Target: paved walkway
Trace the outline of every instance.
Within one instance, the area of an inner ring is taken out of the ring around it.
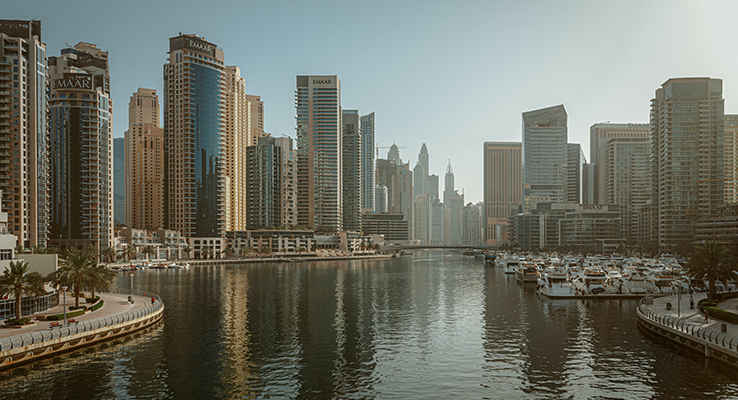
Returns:
[[[689,309],[689,294],[682,294],[681,299],[681,311],[677,306],[678,301],[676,296],[663,297],[654,299],[654,304],[646,306],[655,312],[665,315],[677,318],[685,319],[692,323],[700,325],[717,332],[721,332],[721,324],[725,324],[727,328],[727,333],[738,337],[738,324],[728,322],[711,317],[709,317],[707,323],[704,322],[704,315],[697,308],[697,302],[702,299],[707,297],[707,293],[695,293],[693,296],[695,305],[695,309]],[[729,299],[718,303],[718,307],[738,314],[738,299]],[[672,310],[666,310],[666,303],[672,303]]]
[[[142,308],[151,304],[151,297],[146,298],[138,296],[133,296],[134,304],[129,303],[125,294],[115,294],[105,293],[99,295],[104,302],[103,306],[94,312],[88,312],[82,316],[74,317],[76,321],[84,321],[122,313],[133,309]],[[27,326],[22,328],[6,328],[0,329],[0,338],[4,338],[27,333],[49,329],[49,323],[54,321],[35,321],[36,325]],[[62,304],[64,296],[61,296],[59,305],[49,310],[31,315],[34,320],[37,315],[53,315],[63,313],[63,309]],[[74,306],[74,296],[67,293],[66,300],[67,306]],[[79,305],[86,305],[83,298]]]

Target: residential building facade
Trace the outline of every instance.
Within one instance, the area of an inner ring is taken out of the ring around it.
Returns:
[[[297,186],[298,224],[307,227],[333,227],[338,231],[342,230],[343,220],[343,175],[342,162],[343,158],[341,97],[340,82],[336,75],[330,76],[297,76],[296,105],[297,161]]]
[[[506,242],[509,222],[513,205],[523,205],[522,164],[522,146],[520,142],[484,142],[484,221],[485,243],[489,245],[498,245]]]
[[[54,198],[50,205],[51,213],[49,236],[49,245],[62,249],[71,247],[84,248],[91,246],[101,250],[111,246],[113,242],[113,157],[112,153],[113,107],[110,90],[110,81],[108,65],[108,52],[100,50],[93,44],[81,42],[70,48],[62,49],[60,57],[49,57],[49,70],[51,82],[49,106],[50,118],[51,188]]]
[[[8,231],[17,237],[17,243],[27,248],[34,246],[47,246],[50,220],[50,174],[48,114],[48,100],[47,87],[50,83],[46,58],[46,45],[41,40],[41,21],[0,20],[0,190],[2,194],[2,208],[8,217]]]
[[[659,246],[663,249],[671,248],[680,243],[694,241],[694,226],[697,220],[707,218],[715,214],[724,201],[725,156],[724,151],[724,100],[722,96],[722,80],[707,78],[677,78],[668,80],[658,88],[651,102],[650,126],[652,196],[654,201]]]
[[[165,157],[165,220],[168,228],[179,231],[186,237],[215,237],[224,233],[226,209],[224,156],[225,112],[225,55],[216,45],[191,33],[170,38],[169,63],[164,65],[164,101]]]
[[[159,125],[159,98],[155,90],[140,88],[131,97],[129,103],[129,126],[124,138],[125,143],[126,177],[125,185],[126,189],[126,219],[125,224],[128,228],[143,229],[160,229],[165,226],[164,211],[164,131]]]
[[[566,170],[568,152],[567,147],[567,114],[563,105],[560,105],[523,113],[522,157],[523,191],[524,206],[526,211],[534,210],[538,203],[564,202],[566,198],[567,175]]]

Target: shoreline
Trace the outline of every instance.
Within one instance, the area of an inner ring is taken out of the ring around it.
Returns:
[[[382,260],[398,258],[398,256],[391,254],[373,254],[369,255],[338,256],[334,257],[321,257],[315,256],[301,257],[297,256],[293,257],[252,258],[246,258],[240,259],[236,258],[220,259],[201,259],[179,260],[160,260],[154,261],[136,260],[136,262],[110,263],[105,264],[108,268],[115,267],[127,267],[139,265],[143,263],[160,264],[166,265],[173,263],[186,263],[192,266],[201,265],[224,264],[259,263],[277,263],[300,264],[308,262],[355,260]]]

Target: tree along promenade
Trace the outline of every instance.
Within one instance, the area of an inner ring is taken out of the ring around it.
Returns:
[[[694,299],[695,309],[690,309],[689,294],[683,294],[680,302],[677,295],[652,299],[652,304],[648,304],[650,298],[645,298],[640,301],[637,312],[639,325],[650,332],[667,339],[683,347],[700,352],[708,358],[729,364],[738,368],[738,325],[711,317],[705,322],[704,314],[697,308],[697,302],[708,296],[704,293],[694,293]],[[738,309],[738,299],[728,299],[720,302],[719,306],[726,310],[734,311]]]
[[[18,328],[8,328],[0,329],[0,370],[11,368],[15,366],[77,349],[85,346],[112,339],[150,326],[161,320],[164,306],[160,297],[153,293],[142,291],[133,291],[132,303],[128,301],[131,289],[122,289],[99,294],[104,303],[100,309],[63,321],[38,321],[38,316],[63,314],[63,303],[44,312],[30,316],[35,319],[33,324]],[[66,295],[67,306],[74,304],[73,296]]]

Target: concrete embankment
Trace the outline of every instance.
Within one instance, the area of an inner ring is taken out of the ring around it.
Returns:
[[[150,262],[153,264],[168,264],[174,262],[188,263],[192,266],[198,265],[231,264],[258,263],[289,263],[299,265],[306,262],[325,262],[347,260],[384,260],[398,257],[391,254],[373,254],[371,255],[337,256],[333,257],[317,257],[313,256],[305,257],[281,258],[280,257],[270,258],[248,258],[208,259],[164,261],[148,261],[138,260],[128,263],[124,263],[108,264],[109,267],[126,267],[130,265],[137,265],[146,262]]]
[[[162,300],[155,294],[147,293],[145,298],[142,292],[133,296],[134,304],[128,303],[127,294],[101,294],[101,298],[105,300],[105,305],[96,312],[77,317],[69,323],[51,327],[53,322],[37,322],[33,325],[18,330],[12,329],[3,329],[0,333],[0,370],[8,369],[40,359],[50,357],[132,333],[156,324],[162,319],[164,307]]]
[[[707,358],[738,367],[738,325],[711,318],[706,322],[703,314],[696,308],[690,310],[689,295],[682,295],[681,303],[676,296],[653,299],[645,298],[639,302],[637,313],[639,326],[651,333],[666,339],[682,347],[701,353]],[[735,309],[738,304],[738,299],[733,299],[721,304],[721,307]],[[701,293],[694,296],[694,303],[707,296]]]

